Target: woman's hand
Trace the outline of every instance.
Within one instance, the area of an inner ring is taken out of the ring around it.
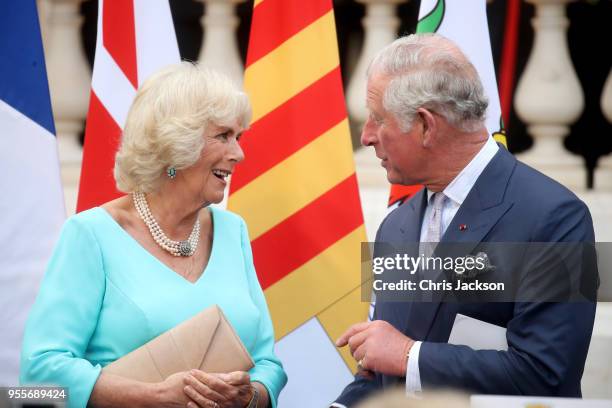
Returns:
[[[128,379],[115,375],[103,373],[99,376],[89,400],[88,406],[99,408],[129,407],[133,408],[170,407],[179,407],[183,408],[187,406],[205,408],[214,407],[214,401],[207,400],[208,404],[195,404],[195,400],[188,395],[186,391],[189,385],[188,379],[192,376],[188,370],[171,375],[165,381],[157,383],[146,383]]]
[[[214,403],[212,401],[208,401],[208,405],[199,403],[197,404],[194,403],[195,399],[188,395],[189,379],[191,376],[189,371],[185,371],[174,374],[170,376],[164,381],[157,384],[156,402],[155,406],[166,407],[178,407],[185,408],[186,406],[203,408],[214,407]],[[198,397],[202,397],[199,393]]]
[[[188,397],[195,402],[188,405],[189,408],[195,408],[199,406],[203,408],[244,408],[249,404],[254,393],[248,372],[238,371],[226,374],[214,374],[208,373],[198,370],[192,370],[187,378],[185,392]]]

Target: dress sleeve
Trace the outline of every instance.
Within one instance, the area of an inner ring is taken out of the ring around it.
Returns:
[[[241,238],[242,250],[247,271],[251,296],[256,306],[260,312],[260,319],[256,342],[251,354],[256,366],[250,370],[251,381],[256,381],[261,383],[267,388],[272,406],[274,408],[277,406],[277,402],[280,392],[287,382],[287,376],[278,357],[274,353],[274,335],[273,328],[267,304],[256,274],[253,262],[252,252],[246,225],[243,221],[241,224]]]
[[[52,256],[33,307],[26,325],[22,350],[20,380],[21,384],[53,384],[68,388],[69,407],[85,407],[101,370],[100,365],[93,365],[84,358],[91,337],[96,327],[105,291],[105,277],[100,249],[96,239],[85,221],[76,217],[71,218],[65,223],[58,243]]]

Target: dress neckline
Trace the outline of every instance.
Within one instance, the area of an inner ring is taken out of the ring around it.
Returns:
[[[215,257],[217,242],[219,237],[218,233],[217,210],[212,207],[207,207],[211,215],[211,222],[213,230],[213,236],[209,258],[200,275],[194,282],[188,280],[151,253],[137,240],[123,228],[105,208],[99,206],[95,209],[99,209],[115,228],[119,230],[121,234],[134,244],[149,258],[153,260],[167,272],[171,273],[183,282],[193,286],[197,285],[207,273],[207,272]]]

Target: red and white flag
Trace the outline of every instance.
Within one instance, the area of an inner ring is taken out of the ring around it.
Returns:
[[[138,88],[151,74],[165,66],[180,62],[180,57],[170,9],[168,1],[132,0],[99,0],[97,35],[90,101],[85,134],[85,141],[77,207],[77,213],[118,197],[122,194],[116,190],[113,174],[114,158],[128,111]]]

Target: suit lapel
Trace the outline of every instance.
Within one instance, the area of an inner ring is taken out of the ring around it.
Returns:
[[[426,206],[427,200],[426,190],[423,188],[399,208],[394,211],[400,211],[402,215],[397,222],[400,233],[399,242],[387,242],[390,244],[399,244],[406,248],[415,247],[413,256],[417,256],[418,246],[422,221]],[[382,311],[381,317],[388,321],[400,330],[410,336],[414,335],[413,328],[409,325],[410,321],[411,311],[414,302],[407,302],[402,304],[394,302],[382,302],[377,302],[376,308]]]
[[[453,253],[452,248],[442,245],[440,250],[436,249],[435,256],[463,256],[470,253],[486,236],[504,214],[512,207],[513,203],[509,200],[505,200],[505,193],[508,181],[516,165],[516,160],[505,148],[501,147],[497,153],[481,174],[451,222],[442,238],[440,243],[451,243],[455,242],[466,243],[461,246],[461,253]],[[418,339],[427,339],[432,336],[430,332],[440,306],[440,300],[430,302],[414,303],[410,309],[409,324],[413,327]],[[441,273],[433,280],[441,280],[445,275]]]

